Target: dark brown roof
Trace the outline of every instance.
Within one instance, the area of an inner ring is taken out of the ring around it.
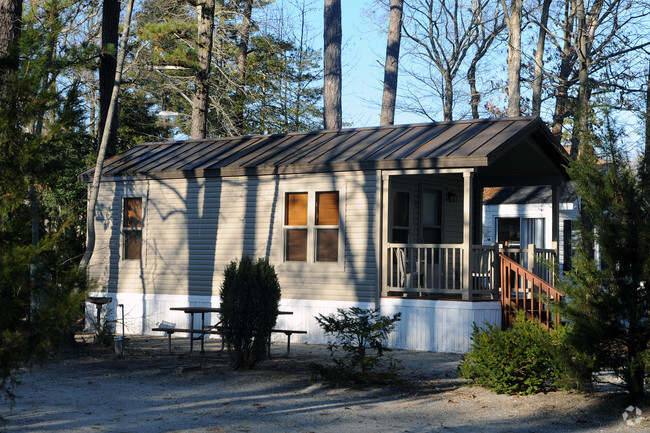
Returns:
[[[511,151],[525,142],[527,146],[535,146],[538,152],[545,155],[551,166],[560,167],[564,162],[564,152],[556,143],[551,133],[539,118],[503,118],[407,125],[398,125],[241,137],[140,144],[106,161],[102,179],[192,177],[304,173],[351,170],[462,167],[486,167],[510,152],[513,159],[522,158]],[[81,181],[91,181],[94,167],[80,174]]]

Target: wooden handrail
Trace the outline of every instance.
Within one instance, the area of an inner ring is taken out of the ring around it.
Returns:
[[[551,304],[561,302],[565,295],[543,279],[528,270],[504,254],[500,254],[501,299],[503,315],[502,325],[504,329],[511,326],[514,319],[516,310],[523,310],[529,319],[537,320],[548,329],[553,322],[559,325],[560,317],[557,311],[552,311]]]

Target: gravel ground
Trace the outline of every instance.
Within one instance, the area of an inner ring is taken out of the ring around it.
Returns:
[[[291,355],[286,357],[284,343],[273,344],[274,357],[251,371],[233,371],[228,368],[227,354],[220,352],[219,340],[207,340],[205,353],[188,353],[188,339],[173,339],[173,355],[168,354],[166,338],[134,337],[129,340],[122,358],[110,350],[84,343],[76,352],[58,354],[44,364],[23,372],[20,385],[15,389],[17,396],[13,407],[3,400],[0,413],[6,420],[0,431],[13,432],[255,432],[429,432],[433,431],[474,432],[625,432],[650,431],[650,421],[642,416],[639,424],[629,426],[621,419],[626,407],[624,396],[611,390],[588,393],[551,392],[532,396],[510,396],[498,395],[479,387],[467,387],[455,375],[460,355],[404,351],[392,351],[392,356],[402,362],[401,383],[390,387],[374,387],[362,389],[338,389],[310,382],[309,362],[327,363],[329,354],[325,346],[298,344],[291,345]]]

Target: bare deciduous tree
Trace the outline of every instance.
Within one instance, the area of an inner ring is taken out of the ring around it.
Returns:
[[[124,68],[125,55],[129,32],[134,0],[129,0],[122,32],[117,61],[117,66],[112,93],[105,126],[99,148],[92,183],[90,187],[87,209],[87,234],[86,249],[78,266],[82,269],[86,269],[89,263],[94,251],[96,237],[95,228],[95,211],[106,152],[110,130],[116,112],[118,95]]]
[[[509,7],[505,0],[501,0],[509,33],[508,38],[508,106],[507,115],[512,117],[521,115],[521,40],[522,20],[523,0],[511,0]]]
[[[477,36],[475,42],[474,55],[467,71],[467,78],[470,89],[470,104],[472,112],[472,118],[479,119],[479,107],[481,96],[476,84],[476,75],[478,64],[487,54],[494,41],[501,33],[506,26],[504,15],[500,12],[498,6],[493,9],[488,7],[488,2],[482,3],[477,1],[475,5],[477,9],[478,24],[476,28]]]
[[[418,57],[432,64],[436,71],[440,74],[442,82],[440,95],[442,100],[443,116],[445,121],[453,121],[454,93],[454,82],[461,68],[470,49],[474,47],[479,34],[478,29],[481,21],[480,10],[487,1],[476,0],[474,5],[460,0],[416,0],[408,3],[408,14],[405,18],[404,33],[411,42],[413,47],[412,53]]]
[[[551,0],[543,0],[541,15],[539,22],[539,31],[537,47],[534,56],[535,65],[534,66],[534,74],[532,88],[532,116],[539,116],[541,111],[544,61],[545,45]]]

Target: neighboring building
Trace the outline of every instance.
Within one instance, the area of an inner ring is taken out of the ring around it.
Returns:
[[[162,321],[184,324],[187,317],[168,308],[189,305],[218,306],[223,269],[229,262],[243,255],[267,257],[275,266],[282,288],[281,308],[295,312],[290,316],[280,316],[278,326],[309,331],[297,340],[320,344],[328,341],[313,317],[347,307],[380,308],[383,314],[402,313],[402,319],[388,343],[395,348],[453,352],[463,352],[469,348],[472,325],[502,321],[497,280],[484,268],[495,264],[494,250],[482,247],[482,192],[484,187],[551,185],[555,199],[552,211],[559,215],[557,188],[568,179],[564,168],[566,155],[540,118],[508,118],[451,122],[143,144],[105,162],[96,213],[96,247],[88,270],[98,285],[92,295],[109,296],[124,306],[129,333],[148,333]],[[557,216],[544,237],[557,244],[559,227]],[[90,182],[93,169],[80,174],[81,181]]]
[[[552,241],[552,192],[550,187],[544,186],[530,186],[526,187],[514,187],[492,188],[485,191],[484,198],[483,223],[483,245],[489,245],[495,242],[504,248],[527,248],[529,244],[534,244],[537,249],[546,249],[553,248]],[[560,273],[571,269],[572,245],[571,240],[573,236],[574,226],[579,216],[579,198],[572,184],[568,182],[559,188],[559,222],[560,226],[557,251]]]

